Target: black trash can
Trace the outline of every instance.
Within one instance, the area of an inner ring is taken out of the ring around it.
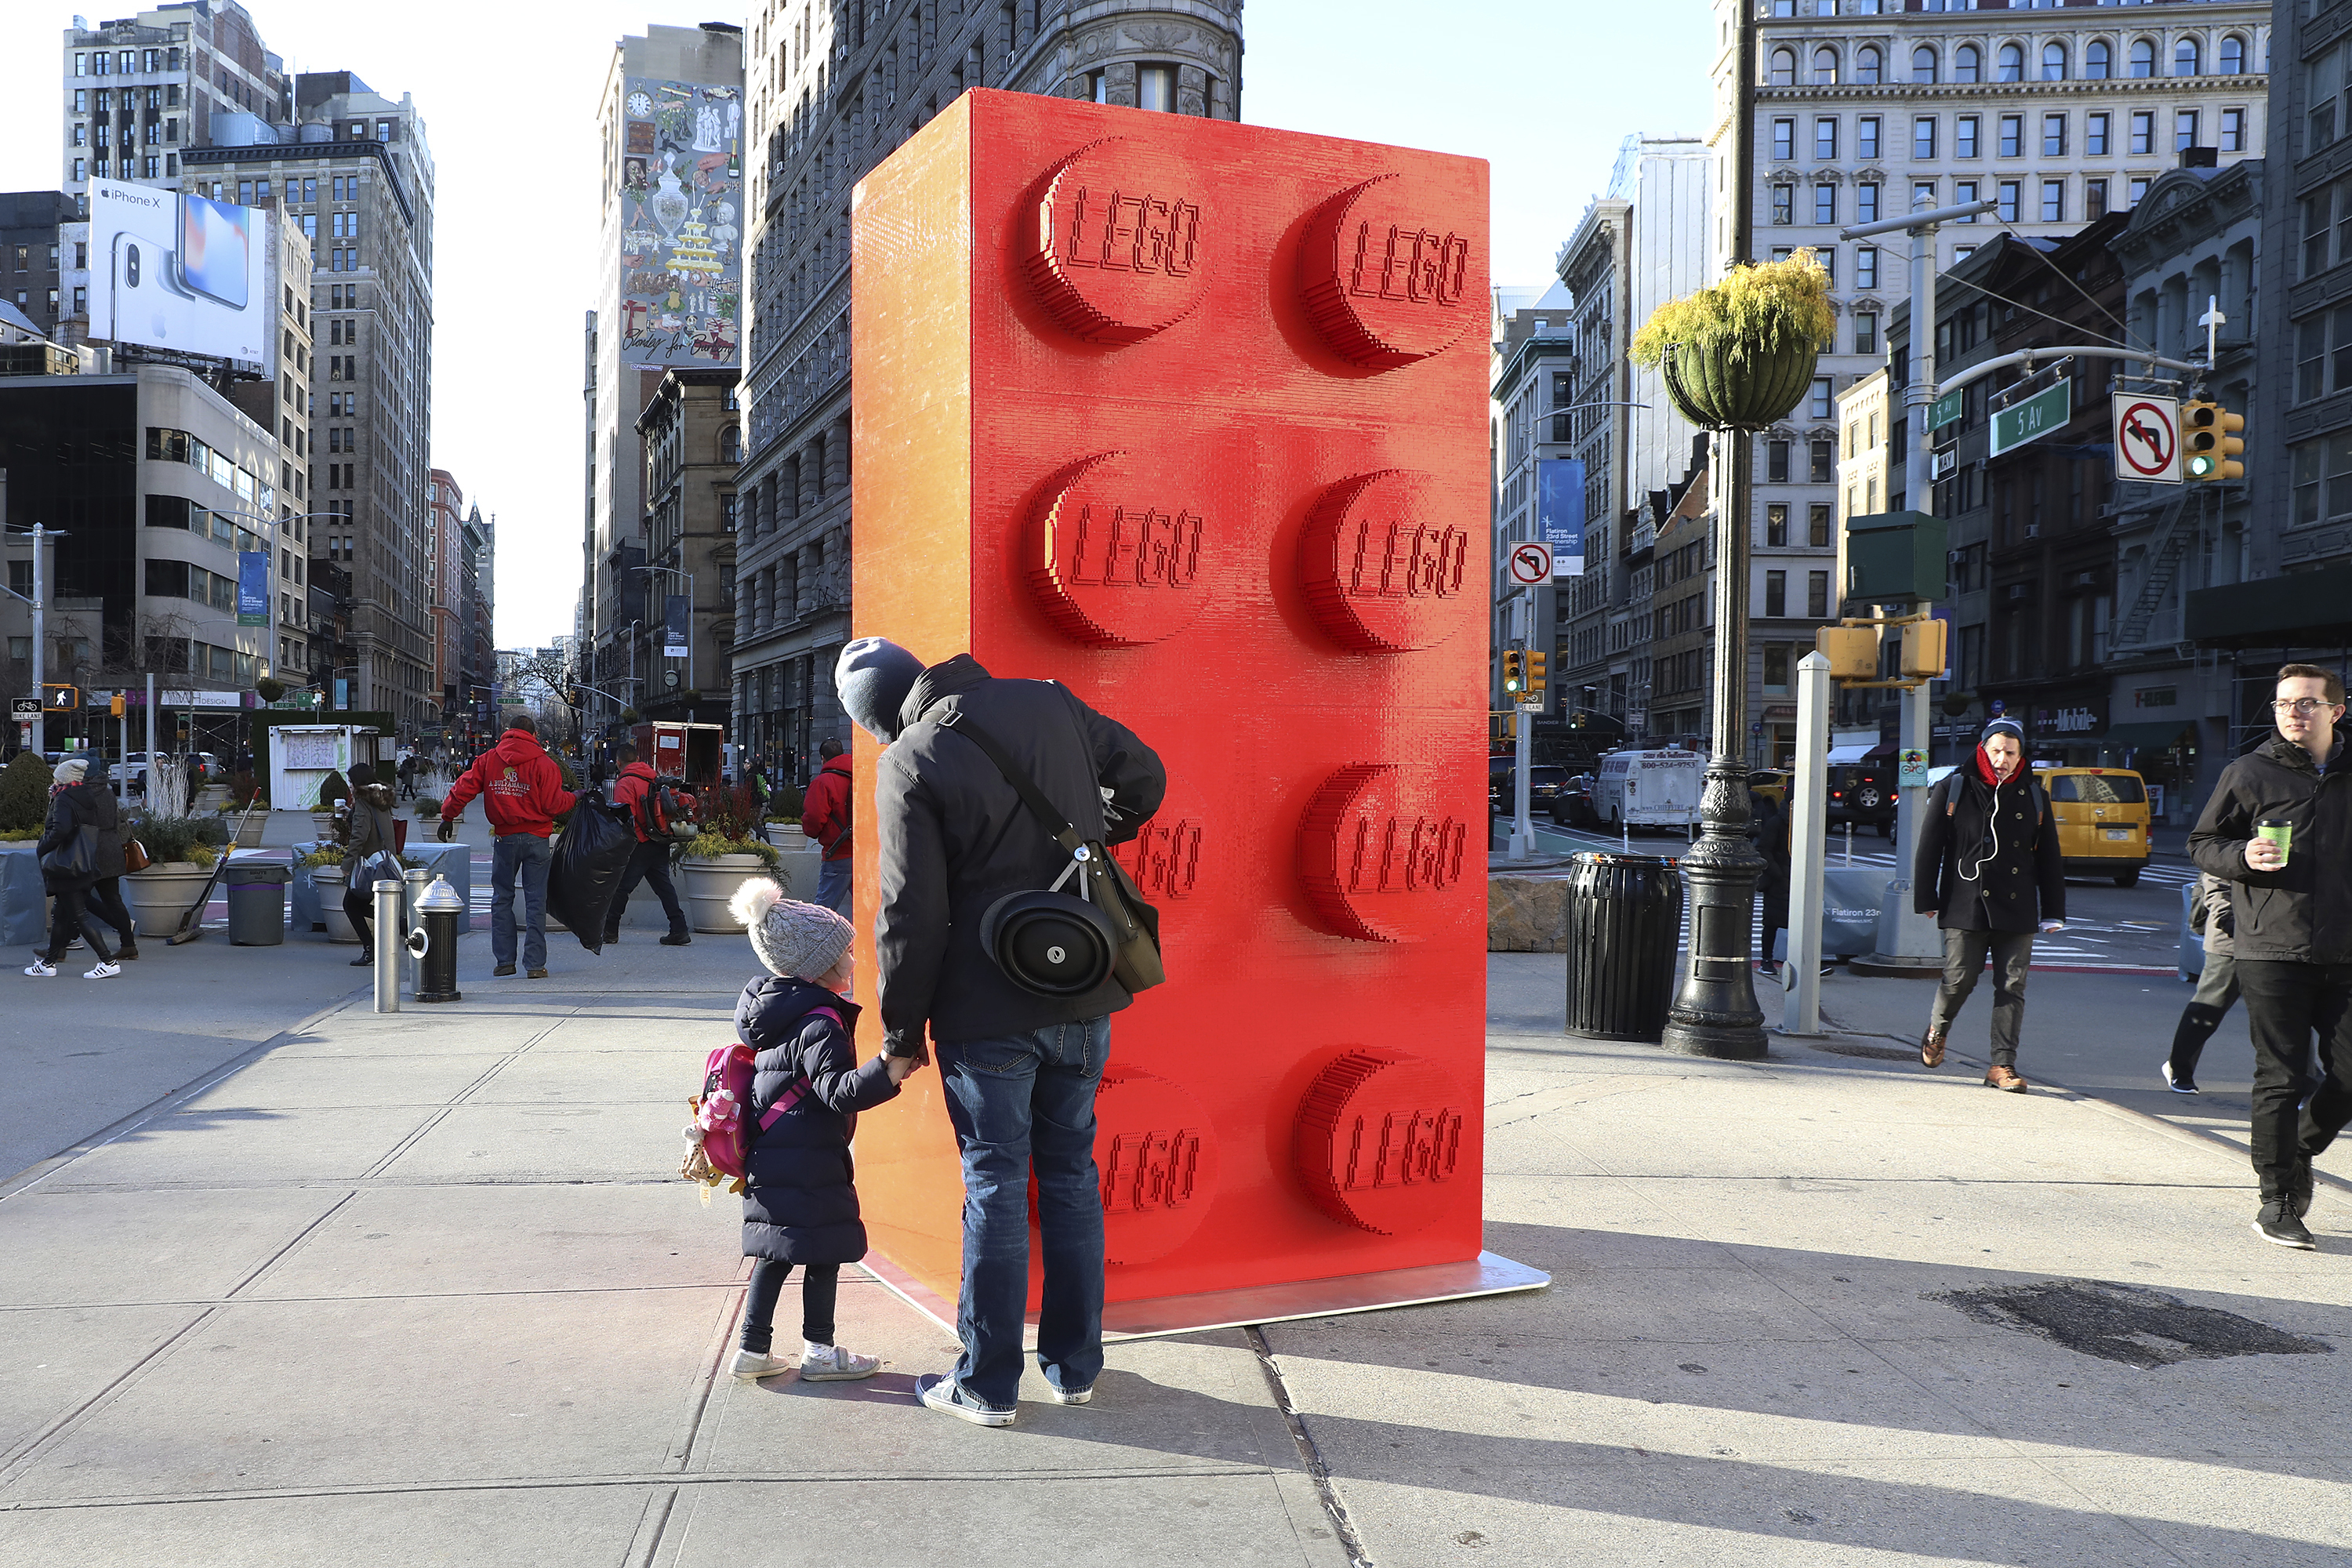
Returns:
[[[1591,1039],[1660,1043],[1672,999],[1683,890],[1675,863],[1664,858],[1609,852],[1574,855],[1568,887],[1566,916],[1567,971],[1566,1033]]]
[[[234,945],[280,945],[285,942],[287,887],[292,878],[290,868],[283,864],[236,858],[222,876],[227,887],[229,940]]]

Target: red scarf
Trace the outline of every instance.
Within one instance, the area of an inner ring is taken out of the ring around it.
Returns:
[[[2001,779],[1983,747],[1980,743],[1974,752],[1974,763],[1978,775],[1989,787],[1996,791],[2006,782],[2012,782],[2029,766],[2021,756],[2017,769],[2011,773],[2007,781]]]

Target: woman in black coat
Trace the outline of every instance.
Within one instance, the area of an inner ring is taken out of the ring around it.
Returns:
[[[131,835],[121,816],[118,800],[108,781],[108,764],[101,759],[93,761],[85,774],[85,786],[97,817],[98,836],[95,879],[85,900],[90,911],[116,931],[121,940],[114,954],[116,962],[137,960],[135,924],[121,893],[121,879],[126,872],[125,843]]]
[[[66,952],[78,930],[97,960],[84,978],[104,979],[120,973],[103,937],[101,924],[88,909],[85,897],[96,879],[95,860],[89,868],[68,875],[44,867],[44,884],[55,899],[47,948],[23,973],[31,977],[54,977],[58,960]],[[52,773],[56,783],[37,853],[44,860],[54,853],[69,849],[83,828],[89,828],[94,840],[99,833],[100,814],[92,787],[83,781],[88,759],[75,755],[59,763]]]
[[[2014,1071],[2034,933],[2063,929],[2064,911],[2063,858],[2057,826],[2048,797],[2024,762],[2022,730],[2011,720],[1996,720],[1987,726],[1974,756],[1930,791],[1916,846],[1914,881],[1915,910],[1939,917],[1945,968],[1920,1049],[1924,1067],[1941,1065],[1950,1023],[1975,986],[1989,952],[1993,962],[1996,991],[1991,1026],[1991,1063],[1983,1080],[1988,1087],[2021,1093],[2030,1086]]]

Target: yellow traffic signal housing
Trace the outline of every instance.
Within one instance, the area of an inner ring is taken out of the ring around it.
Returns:
[[[1539,650],[1530,650],[1526,656],[1527,676],[1527,689],[1529,695],[1539,700],[1546,694],[1548,654]]]
[[[1515,699],[1527,689],[1523,669],[1523,655],[1517,650],[1506,650],[1503,656],[1503,691],[1506,697]]]
[[[1948,666],[1948,622],[1932,619],[1906,624],[1902,627],[1901,674],[1906,679],[1941,678]]]
[[[2210,400],[2194,400],[2182,405],[2181,415],[2184,447],[2184,472],[2189,480],[2217,482],[2243,478],[2243,464],[2233,459],[2244,450],[2244,440],[2236,433],[2244,430],[2245,418]]]
[[[110,698],[110,716],[120,718],[125,715],[126,707],[124,696],[118,692]]]
[[[44,683],[42,695],[44,707],[50,711],[68,710],[79,708],[82,704],[81,693],[78,688],[68,683]]]
[[[1816,647],[1830,662],[1832,679],[1863,680],[1875,679],[1878,673],[1879,640],[1875,626],[1822,626],[1816,630]]]

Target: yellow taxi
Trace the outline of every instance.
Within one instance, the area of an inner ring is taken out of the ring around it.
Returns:
[[[2149,807],[2144,782],[2137,772],[2115,768],[2056,767],[2037,769],[2035,776],[2048,795],[2058,826],[2064,872],[2071,876],[2111,876],[2117,886],[2135,886],[2149,858]]]

